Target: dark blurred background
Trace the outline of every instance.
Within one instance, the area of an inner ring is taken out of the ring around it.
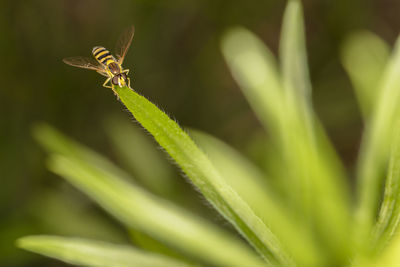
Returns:
[[[105,129],[109,118],[131,121],[131,116],[108,89],[101,87],[104,78],[93,71],[73,68],[64,64],[62,58],[70,56],[90,56],[92,46],[102,45],[113,51],[115,43],[123,29],[133,24],[136,30],[132,46],[125,60],[124,67],[131,69],[132,86],[178,121],[182,126],[200,129],[221,138],[257,161],[259,154],[257,143],[265,134],[228,71],[219,48],[220,36],[232,26],[241,25],[253,31],[277,54],[281,22],[286,1],[279,0],[215,1],[175,0],[113,0],[38,0],[1,0],[0,5],[0,216],[0,266],[65,266],[60,263],[16,249],[13,241],[20,236],[43,233],[94,237],[119,242],[127,242],[128,238],[124,230],[82,195],[62,180],[46,170],[44,153],[32,138],[31,129],[36,122],[46,122],[119,163]],[[360,115],[350,83],[339,61],[339,48],[345,37],[356,30],[365,29],[375,32],[390,44],[394,42],[400,28],[400,2],[392,0],[309,0],[304,2],[310,69],[314,90],[314,106],[346,165],[351,171],[357,152],[362,126]],[[191,194],[197,196],[188,206],[195,213],[207,213],[203,202],[194,190]],[[176,170],[177,183],[185,183]]]

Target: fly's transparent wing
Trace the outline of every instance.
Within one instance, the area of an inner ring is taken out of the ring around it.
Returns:
[[[116,48],[115,53],[116,51],[117,60],[120,65],[123,63],[124,59],[129,48],[131,44],[133,38],[134,32],[134,26],[131,26],[122,33],[118,41],[117,40]]]
[[[108,78],[110,77],[106,72],[101,70],[97,70],[98,73]]]
[[[65,63],[72,66],[82,68],[94,70],[100,72],[105,72],[104,67],[97,62],[93,59],[84,57],[70,57],[68,58],[64,58],[63,61]]]

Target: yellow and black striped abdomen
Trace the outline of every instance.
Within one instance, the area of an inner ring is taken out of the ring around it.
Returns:
[[[93,48],[92,53],[96,60],[100,63],[106,66],[107,66],[111,63],[116,61],[115,60],[114,58],[108,50],[103,47],[99,46],[97,46]]]

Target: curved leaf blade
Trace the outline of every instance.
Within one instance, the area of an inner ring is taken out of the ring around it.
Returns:
[[[177,194],[176,189],[176,184],[174,181],[174,177],[171,166],[163,156],[154,141],[150,139],[146,133],[136,125],[132,124],[129,119],[125,120],[121,118],[111,118],[105,122],[105,129],[110,138],[117,155],[126,168],[131,171],[136,179],[140,180],[141,184],[145,185],[150,191],[162,196],[169,198]]]
[[[395,141],[393,145],[390,158],[388,174],[387,176],[384,195],[382,204],[378,218],[378,221],[375,227],[374,236],[374,242],[372,243],[375,253],[379,253],[383,250],[396,234],[400,223],[400,129],[398,122],[395,137]]]
[[[304,21],[302,8],[299,0],[290,0],[287,5],[283,21],[282,31],[280,43],[280,54],[282,75],[282,79],[286,90],[291,90],[296,97],[296,101],[309,105],[311,94],[311,84],[308,69],[307,54],[306,49],[305,36]]]
[[[130,246],[120,245],[80,238],[70,238],[54,236],[30,236],[17,239],[17,245],[21,248],[66,262],[66,263],[83,266],[104,267],[112,266],[117,267],[139,266],[144,267],[188,267],[192,265],[177,260],[153,253],[150,253],[136,249]]]
[[[367,31],[362,31],[353,34],[348,37],[343,44],[341,50],[341,60],[343,65],[349,76],[352,83],[365,121],[369,121],[377,103],[377,97],[380,93],[379,90],[379,86],[385,66],[388,60],[390,51],[388,46],[379,36]]]
[[[128,87],[116,87],[115,89],[120,99],[140,124],[152,134],[155,139],[168,153],[182,169],[193,183],[205,197],[236,229],[266,260],[272,263],[276,261],[288,266],[292,265],[291,259],[284,250],[278,240],[255,213],[222,178],[215,168],[206,156],[195,144],[186,133],[180,128],[176,122],[171,119],[151,102]]]
[[[265,266],[264,262],[251,249],[238,239],[208,223],[204,220],[176,206],[149,193],[127,181],[131,180],[128,175],[101,156],[86,148],[79,145],[65,137],[50,127],[42,125],[36,128],[36,137],[49,151],[53,153],[50,157],[49,164],[50,169],[66,179],[89,196],[108,212],[130,228],[139,230],[179,250],[211,264],[225,266]]]
[[[394,139],[393,127],[400,113],[400,39],[398,39],[392,56],[385,69],[377,98],[376,108],[368,125],[362,141],[357,168],[357,173],[358,183],[357,187],[358,193],[358,207],[356,215],[357,224],[356,231],[356,237],[360,246],[365,248],[366,242],[369,238],[378,210],[380,199],[381,186],[383,185],[384,173],[389,157],[391,145]]]
[[[282,83],[274,57],[267,47],[252,33],[242,28],[235,28],[226,34],[222,42],[222,50],[233,75],[250,104],[266,129],[271,133],[271,137],[281,150],[285,168],[281,170],[282,180],[286,180],[286,194],[295,210],[302,216],[302,220],[309,223],[308,227],[315,229],[322,238],[325,245],[335,252],[332,258],[339,261],[346,261],[352,247],[348,241],[350,229],[350,201],[349,192],[342,165],[305,97],[303,101],[297,101],[299,93],[292,81],[298,78],[290,78],[290,74],[303,79],[307,83],[305,75],[295,74],[296,69],[290,71],[284,77],[288,77],[286,83]],[[289,16],[298,13],[301,9],[289,6]],[[302,59],[291,52],[287,57],[294,55],[293,61]],[[290,86],[284,88],[282,84],[289,84]],[[305,62],[297,64],[304,66]],[[298,14],[297,19],[302,18]],[[297,23],[290,26],[295,27]]]
[[[191,130],[190,133],[196,142],[203,148],[225,180],[253,209],[256,213],[263,221],[276,235],[282,242],[290,253],[295,261],[301,265],[307,266],[320,265],[324,260],[323,258],[324,252],[320,250],[318,241],[312,238],[312,234],[304,224],[294,216],[290,209],[284,205],[282,205],[282,201],[270,187],[267,182],[267,177],[253,164],[228,145],[214,137],[199,131]]]
[[[318,233],[323,239],[323,241],[333,253],[333,258],[340,262],[346,262],[351,252],[351,246],[348,238],[350,231],[350,194],[345,175],[344,168],[326,135],[313,110],[311,100],[311,83],[308,71],[308,67],[303,12],[300,0],[290,0],[287,5],[284,16],[280,44],[282,83],[285,90],[286,100],[286,119],[287,125],[285,129],[286,133],[280,133],[286,136],[286,144],[288,164],[294,170],[295,180],[299,180],[300,191],[296,194],[305,196],[299,201],[303,202],[302,208],[305,215],[315,221],[315,226]],[[317,204],[314,199],[318,199]]]

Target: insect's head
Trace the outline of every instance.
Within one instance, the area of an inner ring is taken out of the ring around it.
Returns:
[[[117,86],[122,87],[126,85],[127,77],[125,73],[121,73],[119,74],[114,76],[111,81],[113,85],[119,85]]]

